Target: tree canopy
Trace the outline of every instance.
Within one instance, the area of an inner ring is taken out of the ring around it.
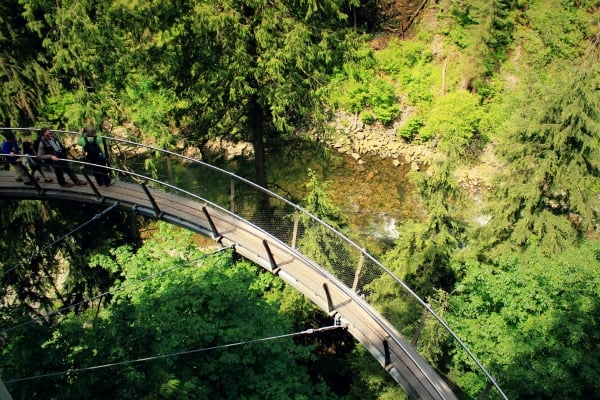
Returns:
[[[27,26],[40,36],[52,75],[60,89],[49,98],[42,118],[51,118],[54,124],[77,129],[89,121],[98,125],[105,121],[115,126],[126,120],[163,145],[173,143],[178,132],[190,144],[201,143],[216,135],[232,135],[235,140],[244,139],[254,143],[257,183],[267,187],[265,149],[267,143],[298,128],[303,128],[318,121],[323,108],[318,89],[326,83],[332,67],[345,57],[345,51],[352,48],[352,41],[347,40],[346,17],[338,0],[298,2],[283,1],[271,2],[203,1],[189,0],[174,2],[122,2],[64,1],[60,5],[34,0],[21,0]]]
[[[517,121],[516,129],[510,133],[503,148],[504,154],[509,164],[506,173],[498,180],[497,191],[498,206],[494,209],[489,241],[519,248],[535,245],[543,249],[546,254],[551,254],[580,240],[592,227],[597,218],[597,191],[600,186],[600,136],[600,97],[598,93],[600,86],[600,71],[597,47],[592,47],[577,75],[568,81],[562,81],[548,93],[550,100],[539,105],[534,119],[529,112]]]
[[[292,320],[278,312],[278,302],[267,302],[261,285],[256,284],[257,268],[247,263],[233,261],[230,249],[216,255],[203,254],[190,240],[190,234],[160,223],[158,232],[136,252],[129,246],[118,247],[98,259],[105,269],[119,271],[119,277],[110,289],[110,302],[101,309],[90,308],[85,312],[71,312],[62,316],[55,326],[39,326],[27,331],[11,331],[3,338],[1,370],[4,378],[27,378],[62,371],[66,372],[38,378],[34,384],[27,381],[11,383],[11,392],[17,397],[78,399],[104,397],[114,398],[163,396],[182,399],[203,397],[231,399],[259,397],[276,399],[335,398],[325,385],[311,381],[304,363],[310,356],[310,348],[295,345],[290,337],[236,346],[232,344],[288,334],[292,331]],[[39,363],[30,363],[31,358],[40,353],[44,354]],[[93,368],[115,362],[114,366]],[[134,362],[147,357],[155,359]]]
[[[600,366],[598,362],[598,293],[600,281],[598,258],[598,242],[593,242],[580,247],[572,247],[548,257],[530,250],[522,254],[505,254],[493,265],[472,261],[465,266],[464,275],[450,299],[449,321],[466,340],[472,350],[486,361],[501,387],[505,389],[509,398],[555,399],[596,398],[600,390],[596,377]],[[472,386],[467,382],[474,376],[468,359],[456,357],[451,374],[461,375],[460,380],[475,395],[483,390],[482,382]]]

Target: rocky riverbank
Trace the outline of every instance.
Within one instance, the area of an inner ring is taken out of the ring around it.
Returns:
[[[363,164],[362,155],[373,155],[388,159],[396,167],[410,165],[410,170],[417,171],[427,167],[435,159],[435,153],[430,144],[421,144],[409,143],[398,136],[397,132],[400,122],[396,122],[388,126],[380,123],[366,124],[354,116],[339,114],[331,125],[335,131],[328,143],[338,151],[352,156],[359,164]]]
[[[364,164],[364,155],[372,155],[387,159],[396,167],[409,166],[412,171],[427,171],[428,167],[443,156],[435,150],[435,143],[409,143],[397,135],[401,120],[387,126],[380,123],[366,124],[359,119],[351,115],[338,114],[331,125],[334,131],[329,140],[329,145],[341,153],[348,154],[354,158],[358,164]],[[492,184],[495,176],[503,170],[503,165],[495,156],[494,144],[490,143],[484,148],[477,161],[456,168],[455,175],[459,183],[474,201],[482,201]]]

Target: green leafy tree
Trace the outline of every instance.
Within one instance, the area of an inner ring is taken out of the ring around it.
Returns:
[[[309,349],[295,345],[290,337],[238,346],[229,345],[290,333],[291,321],[278,312],[278,302],[265,301],[261,287],[256,282],[256,267],[244,262],[235,262],[230,251],[212,256],[203,255],[190,239],[190,234],[160,223],[158,233],[136,252],[127,246],[115,248],[111,255],[99,259],[105,268],[122,271],[122,280],[113,286],[111,302],[99,313],[72,313],[59,321],[49,337],[35,347],[45,354],[41,367],[28,362],[19,346],[24,335],[18,335],[7,347],[2,360],[3,377],[14,374],[13,366],[20,373],[38,374],[41,368],[46,371],[61,371],[196,350],[190,353],[139,362],[126,362],[119,365],[39,379],[25,384],[14,383],[10,389],[15,396],[45,398],[148,398],[165,397],[177,399],[206,398],[238,399],[245,398],[286,399],[335,398],[322,383],[311,382],[306,369],[298,362],[309,358]]]
[[[0,3],[0,79],[2,83],[0,91],[0,119],[4,126],[19,126],[23,124],[30,124],[38,114],[38,107],[42,105],[47,85],[51,82],[45,67],[44,59],[39,53],[41,46],[41,40],[33,33],[27,29],[26,22],[22,17],[23,7],[13,1],[3,0]]]
[[[598,342],[600,304],[598,300],[600,281],[597,242],[589,242],[578,248],[570,248],[547,257],[533,250],[520,254],[503,255],[492,265],[472,261],[464,265],[464,276],[450,297],[450,306],[446,315],[449,323],[488,369],[510,399],[556,399],[597,398],[600,394],[600,386],[596,378],[600,365]],[[449,376],[473,398],[483,391],[486,382],[463,352],[456,352]]]

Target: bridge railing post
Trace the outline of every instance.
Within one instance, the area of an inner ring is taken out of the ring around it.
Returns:
[[[486,399],[493,386],[493,382],[490,380],[488,380],[486,386],[482,392],[478,397],[478,400],[482,400]]]
[[[412,342],[411,342],[414,347],[417,343],[421,333],[426,321],[429,312],[427,308],[424,308],[420,323],[414,335],[413,336]]]
[[[354,278],[352,289],[355,293],[357,290],[358,284],[363,265],[364,265],[364,259],[365,261],[364,253],[361,251]]]
[[[300,213],[296,209],[294,212],[294,219],[292,235],[290,246],[295,249],[297,248],[296,246],[298,231],[300,217]]]
[[[167,167],[167,171],[169,182],[171,185],[175,186],[175,182],[173,174],[171,156],[169,155],[167,155],[166,159]]]
[[[230,191],[229,195],[230,205],[230,211],[233,213],[235,213],[235,182],[233,177],[231,177],[230,180]]]

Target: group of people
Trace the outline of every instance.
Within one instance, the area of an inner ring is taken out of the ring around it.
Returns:
[[[52,134],[49,128],[41,128],[38,137],[33,143],[29,141],[23,142],[23,150],[22,152],[17,139],[12,132],[5,134],[6,138],[2,144],[2,153],[8,166],[12,166],[16,172],[15,179],[22,182],[26,185],[33,185],[33,179],[37,181],[41,178],[35,175],[40,174],[45,183],[54,182],[44,173],[43,162],[53,168],[58,184],[64,187],[71,187],[75,185],[87,185],[86,181],[79,179],[67,161],[67,149],[57,137]],[[89,126],[84,129],[77,143],[83,150],[85,162],[91,164],[87,167],[93,174],[98,186],[109,186],[114,183],[109,170],[103,167],[108,165],[106,158],[98,141],[94,127]],[[64,178],[66,174],[73,183],[69,182]],[[17,156],[22,154],[24,157]]]

